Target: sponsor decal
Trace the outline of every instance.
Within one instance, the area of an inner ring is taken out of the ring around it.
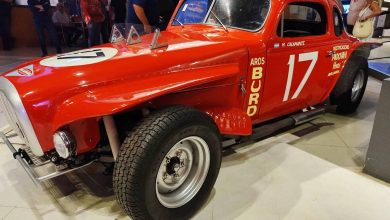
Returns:
[[[252,74],[251,78],[252,80],[251,84],[247,110],[247,115],[251,117],[255,115],[258,111],[259,100],[260,96],[260,92],[262,84],[261,80],[263,76],[263,70],[265,63],[265,59],[264,57],[260,57],[258,58],[252,58],[250,64],[252,68]]]
[[[345,60],[347,57],[348,53],[347,51],[343,51],[343,52],[336,53],[332,55],[332,61],[336,61]]]
[[[250,66],[261,66],[265,64],[265,58],[263,57],[259,57],[261,58],[252,58],[251,61]]]
[[[305,41],[296,41],[298,42],[294,42],[280,43],[282,44],[278,43],[274,43],[274,48],[287,47],[296,47],[305,46]]]
[[[341,65],[340,63],[336,62],[334,62],[333,65],[332,69],[335,70],[336,69],[340,69]]]
[[[44,59],[40,61],[41,66],[56,67],[64,67],[79,66],[98,63],[108,60],[114,57],[119,51],[115,48],[104,47],[100,48],[92,48],[73,52],[69,53],[62,54]]]
[[[333,51],[345,50],[349,50],[350,46],[349,48],[349,45],[337,45],[339,46],[334,46],[333,49]]]
[[[34,74],[34,69],[33,65],[29,65],[25,67],[23,67],[7,74],[5,75],[8,76],[33,76]]]
[[[26,68],[22,68],[17,70],[19,74],[25,76],[29,76],[33,75],[33,69]]]
[[[330,72],[328,75],[328,76],[332,76],[340,73],[340,70],[335,70],[337,71]]]
[[[332,55],[332,61],[333,63],[332,68],[333,72],[329,73],[328,76],[332,76],[339,73],[341,69],[341,68],[345,63],[348,55],[348,51],[340,51],[342,52],[337,52]],[[333,47],[334,51],[340,50],[344,50],[349,48],[349,45],[344,45],[340,46],[337,46]]]
[[[305,46],[305,41],[298,41],[296,42],[289,42],[287,43],[287,47],[296,47]]]

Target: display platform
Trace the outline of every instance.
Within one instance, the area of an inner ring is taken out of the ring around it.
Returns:
[[[388,62],[384,61],[380,62],[369,62],[369,66],[371,74],[372,75],[376,77],[376,78],[383,79],[390,77],[390,58]]]

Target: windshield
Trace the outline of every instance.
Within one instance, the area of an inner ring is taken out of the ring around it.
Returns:
[[[252,31],[260,29],[264,22],[268,13],[270,6],[270,0],[186,0],[180,7],[173,22],[173,25],[191,24],[207,23],[205,24],[220,25],[218,19],[227,27],[243,29]],[[210,6],[211,10],[214,13],[210,13]]]

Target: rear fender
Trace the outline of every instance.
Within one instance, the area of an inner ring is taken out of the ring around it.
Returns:
[[[377,43],[371,42],[373,43],[367,42],[369,43],[365,43],[358,41],[360,42],[356,42],[352,47],[352,52],[348,59],[343,67],[341,74],[345,74],[345,72],[349,71],[346,69],[357,66],[356,65],[355,62],[360,62],[362,61],[367,62],[368,57],[369,58],[371,50],[381,46],[383,44],[379,43]]]
[[[59,105],[55,114],[52,128],[53,132],[63,126],[82,119],[98,117],[115,114],[135,107],[158,97],[208,83],[238,76],[240,73],[239,63],[228,64],[188,70],[181,72],[166,74],[162,74],[156,77],[145,78],[137,80],[113,83],[108,85],[89,90],[80,94],[68,98]]]
[[[370,55],[371,50],[381,46],[382,45],[381,43],[367,42],[369,43],[358,41],[351,45],[350,51],[351,50],[352,51],[343,65],[340,74],[334,75],[334,79],[333,77],[330,89],[331,88],[324,97],[323,100],[327,99],[335,87],[338,82],[339,84],[339,79],[342,74],[346,74],[347,73],[349,68],[353,68],[356,66],[356,62],[366,62],[368,58]]]
[[[372,42],[364,43],[359,42],[359,44],[355,46],[355,47],[352,53],[350,58],[354,57],[355,56],[359,56],[365,58],[367,60],[370,55],[371,50],[372,50],[381,46],[383,45],[380,43],[376,43]]]

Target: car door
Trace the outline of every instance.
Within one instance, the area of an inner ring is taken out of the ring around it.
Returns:
[[[283,12],[277,17],[278,25],[269,41],[267,45],[267,62],[266,69],[267,75],[265,81],[264,95],[260,113],[262,120],[266,120],[290,113],[317,104],[326,97],[327,90],[323,84],[327,79],[332,67],[332,47],[330,40],[328,7],[321,2],[313,0],[304,2],[286,1]]]

